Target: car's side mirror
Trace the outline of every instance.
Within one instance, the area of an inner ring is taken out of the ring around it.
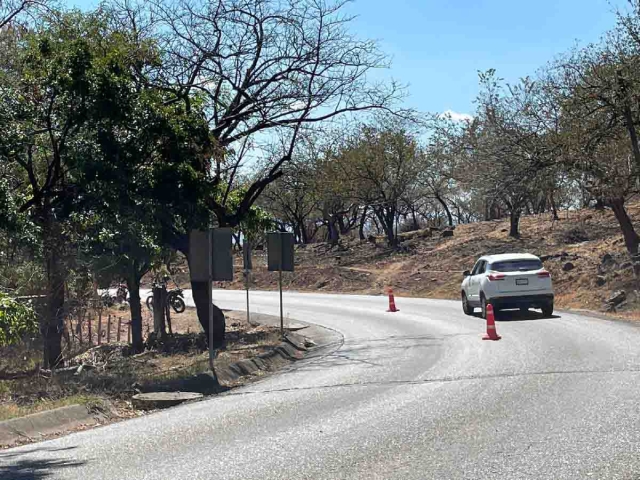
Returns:
[[[471,275],[471,272],[469,270],[465,270],[463,273],[463,276],[466,277]]]

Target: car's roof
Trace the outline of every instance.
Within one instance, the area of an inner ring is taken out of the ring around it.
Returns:
[[[489,263],[494,263],[499,261],[520,260],[541,260],[536,256],[531,254],[525,253],[510,253],[506,254],[489,255],[481,257],[481,259],[485,260]]]

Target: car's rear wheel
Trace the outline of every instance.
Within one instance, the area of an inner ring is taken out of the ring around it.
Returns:
[[[486,319],[487,317],[487,301],[483,293],[481,293],[481,310],[482,318]]]
[[[473,309],[470,305],[466,295],[463,291],[461,295],[462,297],[462,304],[463,312],[467,315],[473,315]]]
[[[553,302],[549,302],[542,307],[542,312],[543,316],[547,317],[551,317],[553,315],[554,309],[554,304]]]

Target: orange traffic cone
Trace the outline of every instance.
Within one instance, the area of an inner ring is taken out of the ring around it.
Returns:
[[[485,340],[500,340],[501,338],[497,333],[495,323],[495,319],[493,307],[491,304],[487,304],[486,309],[486,321],[487,325],[486,326],[487,331],[486,335],[481,339]]]
[[[390,287],[388,290],[389,302],[389,308],[386,312],[397,312],[400,310],[396,308],[395,301],[393,291]]]

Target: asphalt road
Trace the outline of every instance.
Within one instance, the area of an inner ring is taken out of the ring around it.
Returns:
[[[0,453],[0,478],[125,479],[544,479],[640,479],[640,329],[634,325],[563,313],[549,320],[533,315],[497,321],[501,342],[481,341],[485,323],[479,318],[464,316],[457,302],[399,298],[398,313],[385,313],[385,297],[285,294],[285,313],[291,318],[320,324],[336,331],[333,344],[280,374],[215,398],[54,440]],[[253,293],[252,304],[258,312],[278,314],[277,294]],[[216,291],[214,296],[220,307],[240,309],[245,305],[243,292]]]

